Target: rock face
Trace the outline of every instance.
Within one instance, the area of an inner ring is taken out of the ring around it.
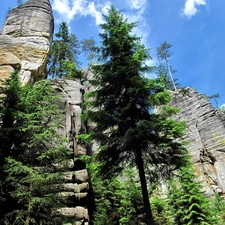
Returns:
[[[26,3],[22,4],[18,7],[13,9],[8,13],[0,33],[0,79],[6,79],[15,68],[20,68],[21,70],[20,74],[22,83],[32,82],[33,83],[41,78],[41,76],[46,76],[46,70],[47,58],[51,42],[52,42],[53,28],[54,26],[51,6],[49,0],[28,0]]]
[[[212,196],[215,192],[223,194],[225,193],[225,125],[224,120],[221,115],[209,102],[205,96],[197,92],[191,88],[185,88],[172,93],[172,98],[171,105],[179,108],[180,112],[175,119],[187,122],[187,126],[185,138],[188,142],[187,148],[192,156],[193,162],[200,181],[202,182],[203,190],[208,196]]]
[[[88,175],[85,165],[80,159],[81,156],[88,154],[87,147],[85,144],[80,142],[76,137],[78,135],[86,132],[85,126],[81,120],[80,116],[82,111],[83,95],[84,91],[82,85],[76,81],[70,80],[51,80],[52,85],[56,91],[56,93],[60,98],[59,103],[60,107],[64,113],[64,119],[61,124],[62,129],[57,131],[70,140],[68,148],[71,152],[71,160],[70,167],[65,173],[65,192],[60,193],[60,197],[68,199],[66,207],[63,208],[57,211],[61,216],[65,217],[73,223],[71,224],[83,224],[88,223],[89,219],[87,207],[88,205],[88,194],[89,190]]]

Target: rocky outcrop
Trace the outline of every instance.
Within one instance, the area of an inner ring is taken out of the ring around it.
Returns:
[[[48,54],[52,39],[54,23],[53,22],[53,18],[51,6],[49,0],[28,0],[26,3],[22,4],[18,7],[13,9],[8,13],[0,33],[0,79],[5,80],[15,68],[21,69],[20,74],[22,83],[32,82],[33,83],[43,77],[40,76],[46,76],[46,67]]]
[[[67,218],[67,220],[72,221],[72,224],[88,224],[89,219],[87,207],[88,205],[88,194],[89,190],[88,175],[85,165],[80,159],[81,156],[88,155],[87,146],[76,138],[78,134],[86,133],[85,127],[80,117],[82,111],[83,95],[84,91],[82,85],[76,81],[70,80],[51,80],[52,85],[56,91],[56,95],[60,97],[58,104],[59,104],[60,108],[64,114],[63,118],[59,132],[69,140],[69,144],[68,148],[71,153],[71,159],[70,168],[65,173],[65,191],[59,195],[67,200],[67,206],[57,211],[60,215]]]
[[[195,168],[198,175],[198,179],[202,182],[203,191],[209,196],[213,195],[215,192],[223,194],[225,193],[225,125],[224,120],[221,115],[210,103],[206,97],[192,88],[184,88],[172,93],[172,98],[171,105],[179,108],[180,112],[175,119],[181,121],[186,121],[187,123],[185,138],[188,142],[187,148],[192,156]]]

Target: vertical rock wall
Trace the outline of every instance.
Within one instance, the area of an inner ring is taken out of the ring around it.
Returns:
[[[179,108],[180,112],[175,119],[187,122],[187,126],[185,138],[188,142],[187,148],[192,156],[192,159],[200,181],[202,181],[203,191],[209,196],[216,192],[224,194],[225,192],[225,125],[224,121],[215,108],[214,109],[205,96],[199,93],[195,90],[191,88],[185,88],[172,93],[172,98],[171,105]]]
[[[23,83],[31,82],[32,83],[46,76],[46,67],[48,54],[52,39],[54,24],[51,6],[49,0],[28,0],[26,3],[22,4],[18,7],[13,9],[8,13],[0,33],[0,79],[4,80],[9,77],[12,71],[17,68],[21,69],[20,73],[22,82]]]
[[[49,0],[29,0],[18,7],[13,9],[8,13],[0,33],[0,80],[6,80],[15,69],[20,69],[20,77],[23,84],[28,82],[33,83],[46,77],[46,66],[49,51],[52,40],[54,24],[51,5]],[[71,153],[71,158],[69,166],[65,172],[65,191],[59,194],[61,198],[65,198],[67,203],[65,207],[59,210],[60,215],[64,217],[66,221],[72,221],[70,225],[84,225],[88,224],[89,219],[87,207],[88,192],[89,188],[87,171],[84,164],[80,159],[81,156],[86,155],[87,150],[85,145],[79,142],[76,138],[77,134],[85,133],[85,128],[80,118],[81,111],[81,107],[83,100],[83,88],[78,82],[69,80],[53,80],[52,84],[60,98],[59,104],[64,113],[63,121],[61,123],[62,129],[58,131],[69,140],[69,144],[68,148]]]
[[[75,81],[69,80],[53,80],[52,84],[56,91],[56,94],[60,96],[59,104],[64,113],[64,119],[61,124],[62,128],[59,132],[67,138],[69,139],[69,144],[68,148],[71,152],[71,160],[70,167],[65,174],[66,185],[65,192],[61,193],[62,197],[67,199],[67,207],[65,207],[60,210],[60,214],[71,221],[72,220],[74,224],[79,225],[88,224],[89,219],[87,207],[88,201],[88,193],[89,187],[87,170],[85,169],[85,165],[80,159],[80,157],[87,154],[86,145],[81,143],[76,139],[76,135],[81,134],[86,132],[85,127],[80,117],[82,111],[83,95],[83,89],[82,85]]]

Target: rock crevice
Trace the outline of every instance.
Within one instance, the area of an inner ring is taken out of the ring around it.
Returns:
[[[89,179],[85,163],[79,158],[87,154],[87,146],[77,139],[77,135],[82,134],[86,132],[85,127],[80,117],[82,111],[83,95],[84,91],[82,85],[76,81],[70,80],[51,80],[52,85],[56,92],[56,95],[60,97],[58,104],[64,115],[63,117],[64,119],[61,124],[61,128],[58,132],[64,136],[69,140],[69,144],[68,148],[71,153],[72,162],[70,168],[65,173],[65,191],[59,195],[67,200],[67,206],[59,210],[58,213],[63,216],[74,220],[78,224],[88,224],[89,219],[87,206],[88,208]]]

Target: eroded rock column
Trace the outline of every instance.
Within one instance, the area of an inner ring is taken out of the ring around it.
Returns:
[[[79,225],[88,224],[89,219],[87,207],[88,201],[88,193],[89,189],[88,176],[87,170],[85,168],[85,164],[80,159],[80,157],[87,154],[87,149],[85,145],[79,141],[76,137],[78,135],[86,132],[85,127],[80,117],[82,111],[83,95],[83,89],[82,85],[75,81],[69,80],[53,80],[52,84],[56,91],[56,95],[60,96],[60,100],[59,104],[64,113],[64,119],[61,124],[63,128],[58,132],[60,133],[69,139],[69,144],[68,148],[71,152],[71,160],[70,167],[65,173],[65,192],[61,193],[61,197],[66,198],[67,202],[67,206],[59,210],[60,214],[69,220],[73,220],[73,224]]]
[[[22,4],[18,7],[13,9],[8,13],[0,33],[0,79],[4,80],[8,78],[14,69],[21,69],[20,72],[21,80],[23,84],[29,82],[33,83],[38,80],[43,79],[46,75],[46,67],[48,54],[52,40],[54,24],[51,6],[49,0],[28,0],[26,3]]]

